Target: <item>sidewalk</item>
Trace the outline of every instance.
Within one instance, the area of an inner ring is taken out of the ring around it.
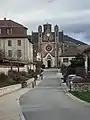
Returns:
[[[24,94],[30,90],[34,88],[31,88],[31,86],[26,87],[28,88],[21,89],[15,92],[8,94],[4,96],[0,97],[0,120],[20,120],[19,114],[20,112],[20,108],[18,103],[17,100],[20,96]],[[41,83],[39,82],[41,81],[37,81],[37,84]]]

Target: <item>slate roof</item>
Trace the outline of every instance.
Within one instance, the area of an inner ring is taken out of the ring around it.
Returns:
[[[67,52],[63,53],[60,57],[73,57],[80,53],[80,51],[78,49],[74,48],[70,48]]]
[[[84,51],[89,49],[90,51],[90,45],[79,45],[81,46],[73,47],[68,49],[67,52],[63,53],[60,57],[73,57],[77,55],[78,54],[82,54]]]
[[[5,20],[0,20],[0,27],[23,27],[27,29],[27,28],[20,24],[14,21],[10,20],[6,20],[6,18],[3,19]]]
[[[81,45],[76,48],[79,49],[81,52],[82,53],[89,50],[90,49],[90,45]]]
[[[87,48],[83,50],[82,54],[85,53],[86,53],[90,52],[90,46],[89,44]]]
[[[31,42],[32,44],[31,37],[29,34],[27,37],[30,43]]]

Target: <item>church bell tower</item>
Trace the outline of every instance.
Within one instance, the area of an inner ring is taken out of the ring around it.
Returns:
[[[59,59],[59,52],[58,54],[59,50],[59,29],[57,25],[56,24],[54,28],[55,36],[55,63],[56,67],[58,67]]]
[[[42,36],[42,27],[43,26],[39,25],[38,30],[38,51],[37,56],[40,61],[42,60],[42,55],[41,48]]]

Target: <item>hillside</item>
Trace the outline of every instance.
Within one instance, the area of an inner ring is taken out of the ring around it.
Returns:
[[[77,44],[84,45],[88,45],[85,43],[80,41],[68,36],[69,35],[64,35],[64,41],[68,41],[73,42]]]
[[[67,41],[72,42],[76,44],[84,45],[88,45],[86,43],[82,42],[71,37],[67,35],[64,35],[64,41]],[[33,33],[33,40],[31,40],[31,36],[29,35],[27,36],[30,42],[32,41],[34,43],[35,41],[35,44],[38,40],[38,33]]]

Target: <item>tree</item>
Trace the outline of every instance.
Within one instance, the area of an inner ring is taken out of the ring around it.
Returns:
[[[0,60],[3,60],[5,57],[5,53],[1,48],[0,50]]]
[[[71,60],[71,65],[69,66],[74,67],[84,66],[85,64],[85,60],[83,55],[78,54],[75,58]]]

